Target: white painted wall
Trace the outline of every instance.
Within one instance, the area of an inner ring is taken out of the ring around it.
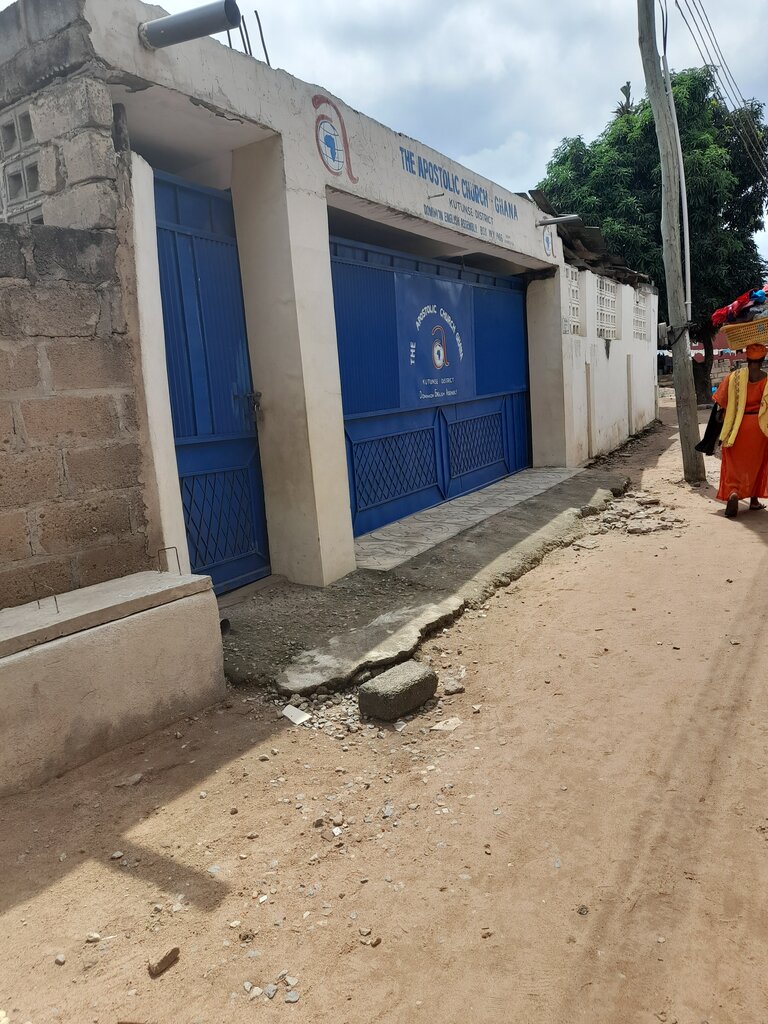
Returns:
[[[567,277],[563,272],[560,280],[563,311],[562,342],[567,430],[566,461],[567,466],[578,466],[595,456],[612,450],[653,421],[656,414],[656,332],[658,297],[654,289],[644,288],[646,320],[646,341],[634,339],[633,322],[635,291],[631,286],[618,285],[618,315],[617,338],[608,342],[598,336],[596,328],[597,276],[588,271],[580,271],[581,312],[579,333],[572,333],[568,315],[569,301]]]
[[[255,387],[262,395],[258,428],[272,571],[296,581],[321,587],[353,570],[355,565],[333,300],[325,197],[286,186],[281,138],[274,136],[234,152],[232,186],[251,365]]]

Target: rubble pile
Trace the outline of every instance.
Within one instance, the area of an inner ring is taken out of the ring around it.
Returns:
[[[600,534],[616,531],[632,535],[645,535],[658,532],[679,529],[686,525],[686,520],[672,508],[663,504],[659,498],[642,491],[628,491],[624,496],[611,502],[604,511],[597,515],[595,528],[592,532]]]

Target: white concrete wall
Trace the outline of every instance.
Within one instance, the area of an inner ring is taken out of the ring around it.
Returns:
[[[276,136],[234,152],[232,187],[251,363],[255,387],[262,395],[258,428],[272,571],[300,583],[323,586],[355,569],[332,287],[325,196],[286,187],[281,139]]]
[[[580,333],[572,333],[568,313],[569,306],[568,283],[564,273],[561,278],[561,299],[563,311],[562,343],[567,431],[566,462],[567,466],[578,466],[597,455],[611,451],[654,420],[656,413],[656,332],[658,297],[654,289],[644,288],[646,319],[646,340],[635,340],[633,331],[634,287],[617,285],[617,337],[607,342],[597,334],[597,276],[587,270],[579,273],[581,297]]]

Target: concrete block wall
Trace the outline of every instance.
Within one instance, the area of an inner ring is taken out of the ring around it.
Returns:
[[[116,237],[114,231],[78,230],[38,226],[0,225],[0,609],[148,567],[146,515],[141,483],[141,441],[137,415],[132,351],[121,309],[121,290],[116,268]]]
[[[87,73],[78,73],[0,108],[0,609],[144,569],[156,563],[150,556],[148,519],[146,422],[140,369],[137,365],[137,333],[130,247],[130,188],[128,155],[117,152],[113,140],[113,109],[107,85]],[[55,4],[63,20],[71,4]]]
[[[0,109],[0,219],[13,223],[35,223],[80,228],[115,228],[118,208],[117,179],[117,158],[112,138],[113,112],[109,90],[101,80],[82,75],[50,86],[19,102]]]

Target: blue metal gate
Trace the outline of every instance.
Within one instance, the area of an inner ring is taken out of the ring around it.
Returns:
[[[520,281],[336,239],[330,244],[354,534],[359,535],[412,513],[469,492],[530,466],[529,390],[524,287]]]
[[[232,205],[228,194],[193,186],[156,172],[155,193],[160,274],[168,374],[176,452],[190,559],[193,572],[210,575],[219,594],[268,575],[270,571],[252,381],[248,351]]]

